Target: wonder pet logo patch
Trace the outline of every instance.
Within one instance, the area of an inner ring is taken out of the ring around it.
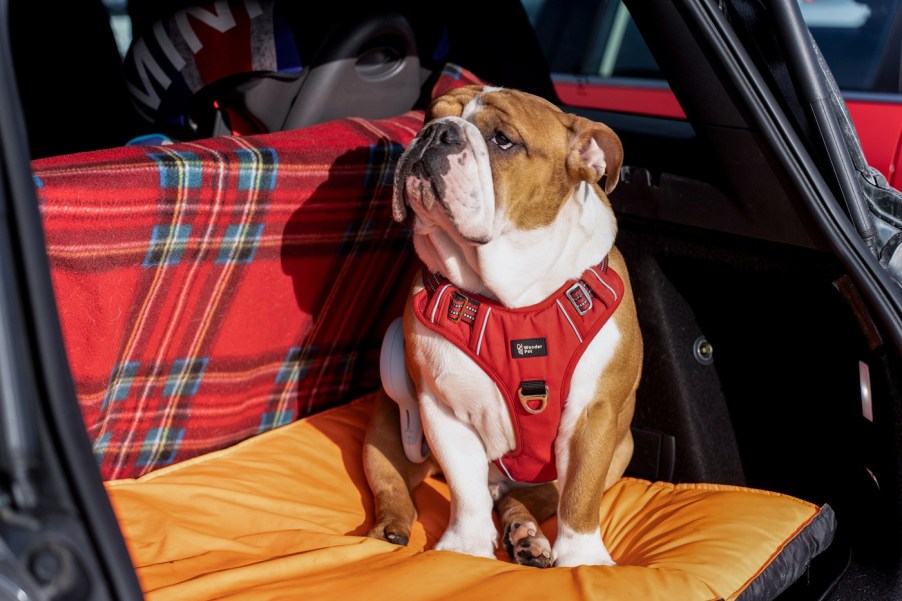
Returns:
[[[548,352],[546,338],[531,338],[527,339],[512,340],[510,343],[512,358],[516,359],[547,356]]]

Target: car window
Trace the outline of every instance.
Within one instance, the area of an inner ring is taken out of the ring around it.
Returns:
[[[896,30],[900,7],[899,0],[807,0],[800,3],[801,11],[841,88],[849,90],[900,92],[899,77],[900,59],[899,55],[900,35]]]
[[[592,1],[553,2],[549,0],[521,0],[537,33],[554,76],[577,76],[585,78],[636,78],[659,81],[662,75],[623,3],[619,1],[596,0]],[[899,92],[902,42],[902,24],[899,19],[902,0],[799,0],[800,9],[841,88],[850,91]]]

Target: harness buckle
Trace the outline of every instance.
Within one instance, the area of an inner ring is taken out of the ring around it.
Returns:
[[[593,308],[592,294],[582,281],[580,281],[573,284],[565,293],[566,296],[581,317],[586,314]]]
[[[457,291],[454,291],[451,296],[448,311],[448,318],[453,322],[459,322],[463,314],[463,310],[465,306],[467,298]]]
[[[469,298],[458,291],[454,291],[451,296],[448,311],[448,316],[449,320],[456,323],[461,321],[471,325],[475,322],[480,303],[479,301]]]
[[[548,387],[543,380],[536,380],[522,382],[518,390],[518,397],[522,407],[530,414],[535,415],[541,413],[546,409],[548,401]],[[540,405],[535,408],[533,406],[537,401]]]

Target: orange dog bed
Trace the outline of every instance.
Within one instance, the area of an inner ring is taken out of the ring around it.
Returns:
[[[832,511],[785,495],[730,486],[655,483],[625,477],[604,495],[600,514],[603,537],[618,566],[538,569],[514,565],[499,547],[497,561],[431,550],[448,522],[449,492],[441,479],[426,480],[414,493],[420,514],[407,548],[363,537],[373,521],[372,500],[362,469],[361,452],[364,431],[371,411],[371,396],[258,436],[237,445],[132,479],[106,483],[147,598],[152,601],[168,599],[417,599],[560,598],[581,598],[599,595],[606,599],[768,599],[794,580],[809,561],[829,544],[835,527]],[[556,531],[554,517],[542,526],[552,541]]]

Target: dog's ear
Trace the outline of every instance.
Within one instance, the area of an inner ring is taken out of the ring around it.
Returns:
[[[606,176],[604,190],[606,194],[610,194],[619,182],[620,172],[623,160],[623,149],[619,137],[606,125],[578,116],[568,115],[572,122],[568,126],[571,132],[570,151],[567,161],[567,168],[577,179],[594,183]]]
[[[453,89],[432,101],[426,112],[425,122],[427,123],[435,119],[449,116],[460,117],[465,106],[483,90],[483,86],[479,85],[468,85]]]

